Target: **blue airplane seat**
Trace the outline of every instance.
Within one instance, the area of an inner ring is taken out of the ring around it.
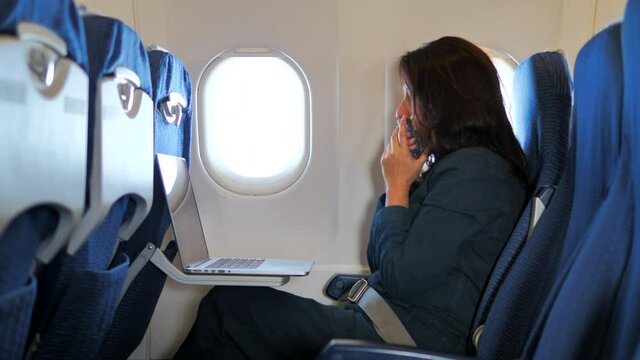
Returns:
[[[69,0],[5,0],[0,8],[0,35],[1,39],[0,86],[2,90],[0,108],[5,116],[13,118],[13,124],[5,123],[0,131],[0,234],[0,256],[3,260],[0,265],[0,355],[7,359],[19,359],[23,357],[37,292],[37,280],[32,276],[36,264],[49,261],[62,248],[70,230],[82,213],[85,193],[76,190],[76,185],[84,183],[86,156],[78,153],[62,163],[46,157],[64,157],[86,147],[86,110],[87,94],[73,97],[76,113],[64,115],[62,101],[41,96],[41,88],[56,88],[52,94],[62,99],[78,90],[87,90],[87,56],[83,25],[73,2]],[[47,141],[46,137],[58,135],[46,133],[49,125],[58,126],[58,120],[76,122],[76,126],[69,126],[64,132],[67,141]],[[51,61],[49,67],[38,69],[29,66],[28,52],[47,55],[39,60]],[[40,177],[60,167],[78,172],[74,174],[52,174],[46,184],[39,183]],[[32,75],[36,75],[37,70],[44,70],[36,81],[24,81]],[[31,157],[49,163],[44,166],[30,162]],[[33,146],[24,139],[28,138],[41,146]],[[34,127],[43,132],[44,137],[34,133]],[[37,24],[37,27],[25,27],[25,24]],[[32,189],[35,182],[37,190]]]
[[[628,133],[631,146],[631,171],[634,190],[633,242],[628,257],[628,261],[617,304],[615,308],[609,336],[604,354],[615,359],[640,359],[640,208],[640,182],[640,153],[638,146],[640,139],[640,71],[638,67],[640,63],[640,0],[630,0],[627,5],[621,31],[621,39],[624,89],[623,110],[624,133]]]
[[[155,139],[156,153],[170,154],[176,156],[183,156],[187,161],[190,166],[190,156],[192,121],[193,112],[192,108],[191,91],[192,85],[191,78],[184,64],[174,55],[168,52],[160,50],[151,50],[149,54],[154,91],[155,111]],[[182,96],[186,103],[180,107],[182,110],[180,124],[169,122],[165,109],[160,109],[166,104],[170,104],[172,92]],[[166,231],[169,222],[162,224]]]
[[[128,219],[124,215],[130,201],[135,197],[138,202],[145,203],[144,196],[121,194],[122,189],[116,187],[123,178],[126,186],[133,174],[138,183],[151,183],[153,162],[151,81],[147,54],[137,34],[118,20],[92,15],[83,18],[86,33],[90,63],[90,123],[88,135],[90,139],[87,193],[89,199],[83,220],[89,219],[88,214],[98,206],[106,206],[106,212],[98,214],[97,228],[92,222],[80,222],[72,234],[67,252],[58,256],[55,261],[42,271],[39,278],[40,287],[33,328],[31,352],[34,359],[95,359],[103,338],[111,323],[129,265],[129,258],[123,253],[111,259],[120,234]],[[122,167],[141,156],[149,157],[132,164],[140,168],[136,173]],[[132,146],[142,146],[128,157],[118,156],[118,152],[129,152]],[[80,239],[75,250],[70,249],[74,238]],[[77,236],[79,230],[87,233],[87,237]],[[136,144],[126,137],[135,134]]]
[[[57,221],[57,214],[53,209],[46,207],[39,207],[25,212],[14,220],[0,236],[0,255],[4,259],[0,265],[0,354],[9,359],[19,359],[23,356],[37,292],[37,280],[29,275],[38,245],[42,240],[54,231]]]
[[[572,81],[570,71],[564,56],[561,52],[541,52],[533,55],[520,64],[514,74],[514,111],[515,127],[514,132],[523,149],[527,158],[528,183],[536,187],[557,185],[564,167],[569,144],[568,139],[572,100]]]
[[[579,64],[580,58],[576,60],[576,76],[583,76],[584,88],[594,87],[594,90],[577,90],[575,115],[578,119],[577,133],[576,178],[571,217],[560,262],[565,263],[579,240],[587,229],[610,190],[621,147],[622,73],[620,54],[620,26],[615,26],[590,40],[593,44],[583,46],[585,65]],[[601,81],[591,80],[594,72],[606,73],[610,78],[595,77]],[[607,66],[608,61],[613,63]],[[585,71],[584,75],[578,72]],[[585,121],[589,122],[582,126]]]
[[[570,71],[562,52],[544,52],[533,55],[521,63],[514,75],[514,98],[516,126],[515,133],[525,152],[528,162],[528,182],[533,195],[540,195],[547,192],[544,198],[547,207],[552,196],[548,189],[554,190],[559,182],[567,159],[569,130],[572,102],[572,84]],[[530,202],[525,209],[497,261],[488,281],[474,319],[472,329],[479,329],[471,339],[473,348],[476,345],[493,302],[504,280],[526,243],[530,232],[531,216],[534,205]]]
[[[191,95],[191,78],[184,65],[176,56],[164,51],[153,50],[149,53],[155,108],[154,120],[155,144],[155,152],[184,157],[189,161],[191,138],[192,108]],[[143,338],[154,311],[166,279],[166,274],[149,262],[136,274],[130,274],[133,278],[131,284],[126,290],[119,305],[111,327],[106,336],[98,356],[101,359],[125,359],[135,350]],[[156,248],[160,247],[171,221],[159,168],[156,163],[154,174],[154,201],[150,213],[132,238],[122,244],[122,251],[135,260],[147,243],[152,243]],[[171,260],[176,256],[177,248],[173,240],[164,251],[166,257]],[[178,93],[185,101],[183,105],[171,102]],[[173,106],[178,106],[173,113],[167,113]],[[180,114],[179,124],[176,116],[179,110]]]
[[[553,286],[549,292],[529,337],[523,354],[524,358],[609,358],[604,348],[609,336],[612,310],[616,302],[618,291],[626,266],[626,261],[632,238],[633,206],[630,161],[630,142],[623,128],[622,103],[623,99],[623,79],[620,40],[620,25],[616,24],[599,33],[584,46],[578,55],[575,70],[575,85],[576,171],[575,190],[571,217]]]

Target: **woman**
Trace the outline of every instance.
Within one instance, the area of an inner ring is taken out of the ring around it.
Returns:
[[[525,196],[526,163],[524,155],[513,134],[504,109],[497,72],[486,54],[468,41],[453,37],[443,37],[401,57],[399,68],[405,93],[395,115],[401,120],[380,160],[387,192],[381,197],[374,216],[368,250],[370,271],[369,284],[389,305],[418,347],[442,352],[463,354],[476,305],[486,280],[521,211]],[[383,341],[360,305],[348,303],[345,308],[322,305],[314,301],[269,288],[235,287],[216,287],[202,300],[194,326],[175,358],[248,359],[301,359],[314,357],[331,338],[352,338]],[[408,134],[406,126],[410,117],[417,137]],[[419,144],[423,150],[416,160],[411,153]],[[426,160],[431,158],[429,171],[420,175]]]

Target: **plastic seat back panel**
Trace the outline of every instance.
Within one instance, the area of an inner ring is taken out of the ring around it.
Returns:
[[[155,134],[155,152],[175,155],[189,159],[192,115],[191,106],[191,80],[186,68],[178,58],[171,54],[161,51],[149,51],[149,56],[152,78],[155,109],[154,124]],[[99,355],[100,359],[118,359],[125,358],[133,352],[144,336],[166,279],[166,275],[151,263],[147,263],[135,277],[120,303],[112,325],[103,342]],[[154,170],[154,200],[150,213],[137,231],[130,240],[122,244],[122,251],[132,259],[136,258],[148,242],[159,248],[171,221],[166,202],[165,192],[157,164]],[[173,91],[179,94],[186,100],[186,106],[183,110],[180,124],[167,122],[160,108]],[[164,252],[168,259],[173,259],[178,250],[173,241]]]
[[[125,211],[129,203],[129,196],[112,195],[110,200],[105,196],[96,204],[96,194],[89,197],[89,210],[92,204],[102,206],[102,201],[113,201],[103,219],[85,242],[81,244],[74,255],[60,256],[51,267],[42,273],[41,290],[42,297],[38,298],[38,316],[35,320],[41,338],[33,358],[40,359],[95,359],[101,343],[112,321],[130,261],[124,253],[111,259],[121,226],[125,221]],[[110,115],[121,114],[123,107],[118,93],[112,90],[122,84],[128,85],[127,81],[119,81],[109,90],[96,97],[101,81],[111,76],[117,78],[119,66],[136,74],[139,89],[127,93],[134,97],[133,114],[141,112],[136,108],[145,104],[141,99],[146,96],[150,100],[151,86],[148,67],[148,59],[139,38],[135,32],[117,20],[90,15],[84,19],[88,37],[91,62],[90,85],[91,110],[89,133],[96,134],[99,141],[93,135],[89,153],[91,178],[106,181],[120,181],[119,176],[128,180],[132,174],[104,174],[114,169],[103,165],[116,163],[119,157],[124,156],[120,149],[106,148],[105,144],[121,146],[130,149],[127,143],[119,144],[113,138],[119,136],[119,132],[133,130],[127,127],[138,118],[127,118],[129,124],[109,124]],[[151,100],[146,101],[148,111],[146,139],[151,139],[152,133]],[[139,166],[153,168],[152,146],[147,154],[149,158]],[[110,194],[111,184],[103,184],[100,195]],[[145,181],[151,186],[152,173],[146,175],[136,172]],[[97,181],[93,181],[88,188],[89,193],[93,192]],[[102,102],[104,96],[116,97]],[[112,136],[105,143],[104,136]],[[104,113],[106,118],[96,119]],[[115,171],[125,171],[116,167]]]

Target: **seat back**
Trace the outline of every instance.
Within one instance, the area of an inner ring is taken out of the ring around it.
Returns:
[[[629,0],[622,25],[621,36],[624,93],[623,112],[624,132],[630,134],[631,154],[631,170],[633,182],[634,206],[633,229],[633,241],[630,251],[624,280],[621,286],[620,293],[615,309],[608,339],[604,352],[608,357],[618,359],[640,359],[640,305],[640,251],[640,150],[638,146],[640,142],[640,69],[638,65],[640,61],[640,0]]]
[[[528,183],[533,186],[534,191],[541,187],[557,185],[564,167],[568,148],[568,139],[572,100],[572,83],[570,71],[564,55],[559,51],[536,53],[520,63],[514,75],[514,109],[515,127],[514,132],[525,153],[527,160]]]
[[[125,25],[110,18],[98,16],[86,16],[85,21],[87,31],[90,60],[93,66],[91,73],[92,84],[91,103],[94,109],[93,116],[89,130],[93,137],[89,151],[91,166],[89,170],[90,184],[88,191],[89,207],[79,226],[74,231],[69,242],[68,252],[72,255],[79,249],[87,238],[104,219],[112,206],[118,199],[129,195],[134,205],[131,216],[122,224],[118,232],[118,240],[128,240],[144,219],[150,210],[153,194],[153,104],[147,54],[140,48],[122,49],[132,43],[141,43],[134,31],[127,31],[128,35],[119,39],[119,28]],[[108,56],[114,48],[118,56]]]
[[[88,97],[87,56],[82,23],[72,1],[6,0],[0,8],[0,109],[3,116],[0,133],[0,239],[0,352],[3,358],[16,359],[23,357],[37,291],[37,282],[32,276],[36,258],[42,263],[46,263],[62,249],[74,224],[81,216],[84,206],[84,193],[82,189],[86,174],[86,140]]]
[[[568,146],[568,138],[572,99],[572,86],[570,73],[564,56],[558,52],[546,52],[533,55],[521,63],[514,76],[515,117],[517,126],[515,130],[518,139],[522,145],[528,161],[528,178],[535,197],[545,194],[545,206],[549,205],[550,196],[558,184],[566,162]],[[477,329],[471,340],[477,344],[489,312],[505,278],[525,245],[532,226],[532,212],[537,207],[535,198],[527,206],[505,246],[492,272],[476,312],[473,329]]]
[[[527,342],[523,356],[567,358],[597,357],[605,334],[603,330],[611,317],[607,307],[611,302],[624,265],[619,260],[611,261],[620,255],[631,237],[632,202],[624,199],[631,192],[629,177],[629,143],[621,134],[622,118],[622,68],[620,48],[620,24],[609,27],[595,36],[583,47],[578,56],[575,69],[575,110],[574,122],[576,159],[575,163],[576,175],[571,217],[558,261],[558,271]]]
[[[90,138],[89,159],[88,208],[80,225],[74,230],[68,251],[76,254],[59,256],[53,264],[41,273],[40,289],[34,322],[34,344],[32,351],[36,359],[93,359],[112,320],[128,268],[129,258],[121,253],[112,261],[113,250],[123,224],[127,221],[125,213],[131,193],[134,200],[144,199],[151,206],[152,160],[152,114],[151,85],[147,55],[136,33],[118,20],[99,16],[84,16],[90,63],[90,88],[91,108],[89,134]],[[86,231],[87,241],[77,234]],[[92,223],[102,218],[97,227]]]
[[[83,37],[83,29],[74,5],[71,1],[58,1],[16,0],[4,2],[0,15],[0,28],[4,34],[0,40],[3,55],[0,61],[2,108],[4,117],[12,121],[3,121],[0,145],[0,203],[0,234],[19,214],[36,206],[45,204],[56,209],[60,217],[56,232],[40,244],[37,255],[39,260],[47,264],[64,245],[69,233],[82,214],[85,193],[76,190],[83,186],[86,178],[86,169],[88,81],[86,71],[86,49]]]
[[[155,152],[189,158],[191,141],[192,106],[191,97],[191,79],[185,67],[177,57],[165,51],[153,50],[149,53],[155,112],[154,116]],[[131,282],[123,296],[118,308],[112,325],[104,340],[98,358],[103,359],[123,359],[130,355],[143,338],[166,280],[166,274],[150,263],[145,263],[142,269],[131,269],[126,279]],[[151,211],[136,233],[123,245],[121,251],[125,253],[132,259],[136,259],[147,243],[152,243],[155,247],[159,248],[171,221],[164,189],[158,166],[156,162],[154,173],[154,199]],[[164,251],[167,258],[172,259],[178,251],[174,243]]]

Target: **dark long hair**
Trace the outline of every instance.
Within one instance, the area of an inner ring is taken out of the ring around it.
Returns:
[[[436,161],[459,149],[469,147],[484,147],[500,155],[510,162],[516,175],[526,184],[526,158],[513,132],[503,105],[503,100],[497,71],[487,54],[475,45],[463,39],[455,37],[443,37],[405,54],[400,60],[399,67],[400,75],[408,88],[413,99],[414,123],[419,136],[427,152],[435,157]]]

